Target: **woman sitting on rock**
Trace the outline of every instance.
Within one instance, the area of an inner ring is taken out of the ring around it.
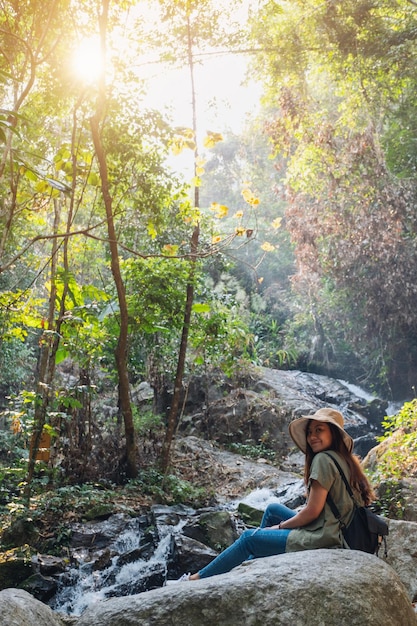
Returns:
[[[183,575],[179,580],[197,580],[227,572],[248,559],[271,556],[288,552],[324,548],[342,548],[343,542],[339,522],[332,513],[326,499],[329,492],[337,507],[345,524],[349,525],[353,515],[353,502],[347,491],[336,465],[325,451],[329,451],[339,463],[349,481],[358,504],[368,506],[374,497],[374,493],[360,465],[358,458],[352,454],[353,440],[344,429],[344,419],[339,411],[328,408],[321,408],[314,415],[298,417],[289,424],[289,433],[294,442],[305,455],[305,464],[304,477],[308,493],[307,504],[297,513],[285,506],[277,503],[269,504],[265,511],[260,527],[255,530],[247,530],[228,548],[216,557],[212,562],[197,573]]]

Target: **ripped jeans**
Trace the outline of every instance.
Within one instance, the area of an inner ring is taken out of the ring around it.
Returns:
[[[241,535],[234,543],[220,554],[209,564],[199,571],[200,578],[205,578],[227,572],[248,559],[277,555],[285,553],[287,538],[291,531],[283,529],[275,529],[273,530],[268,528],[292,517],[296,514],[293,510],[283,505],[276,503],[268,505],[263,515],[260,527],[254,530],[246,530]]]

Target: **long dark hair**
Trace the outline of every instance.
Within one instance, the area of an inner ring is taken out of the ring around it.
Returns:
[[[348,450],[342,436],[340,429],[331,423],[328,423],[332,436],[332,444],[330,449],[336,451],[345,459],[350,471],[350,485],[357,490],[361,495],[365,505],[369,505],[375,498],[375,494],[372,487],[362,469],[359,458]],[[311,464],[315,454],[307,441],[304,474],[304,479],[307,486],[310,476]],[[306,428],[306,437],[309,425],[309,421],[307,421]]]

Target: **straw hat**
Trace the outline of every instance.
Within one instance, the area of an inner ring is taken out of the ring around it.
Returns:
[[[297,446],[302,452],[306,453],[307,444],[306,435],[307,422],[310,420],[325,422],[335,425],[340,431],[345,444],[350,453],[353,449],[353,439],[348,435],[344,429],[344,419],[342,414],[337,410],[329,408],[321,408],[313,414],[308,416],[302,416],[292,421],[289,425],[289,434]]]

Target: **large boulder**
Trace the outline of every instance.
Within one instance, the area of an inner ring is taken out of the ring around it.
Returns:
[[[58,614],[53,612],[51,608],[36,599],[26,591],[12,588],[0,591],[0,626],[63,626],[63,622]]]
[[[408,521],[396,520],[389,520],[388,552],[387,561],[395,570],[401,579],[407,591],[409,597],[413,602],[417,602],[417,553],[416,549],[417,543],[417,523]]]
[[[200,581],[180,583],[134,596],[111,599],[92,606],[84,612],[78,622],[78,626],[167,626],[210,626],[214,624],[232,626],[253,626],[261,624],[265,626],[352,626],[416,626],[417,618],[402,582],[394,570],[380,558],[360,552],[341,550],[316,550],[282,555],[249,561],[229,573]]]
[[[279,456],[285,456],[295,447],[288,433],[288,424],[293,418],[303,414],[312,414],[318,409],[327,406],[341,410],[345,418],[346,431],[354,438],[356,453],[363,457],[376,444],[375,435],[382,434],[382,422],[386,416],[387,402],[374,398],[370,401],[357,395],[359,388],[353,389],[349,384],[322,375],[291,370],[287,371],[259,367],[253,369],[244,386],[235,388],[224,378],[209,382],[204,379],[195,378],[190,382],[184,414],[180,427],[181,434],[203,437],[226,446],[231,443],[243,445],[252,442],[256,446],[261,441]]]

